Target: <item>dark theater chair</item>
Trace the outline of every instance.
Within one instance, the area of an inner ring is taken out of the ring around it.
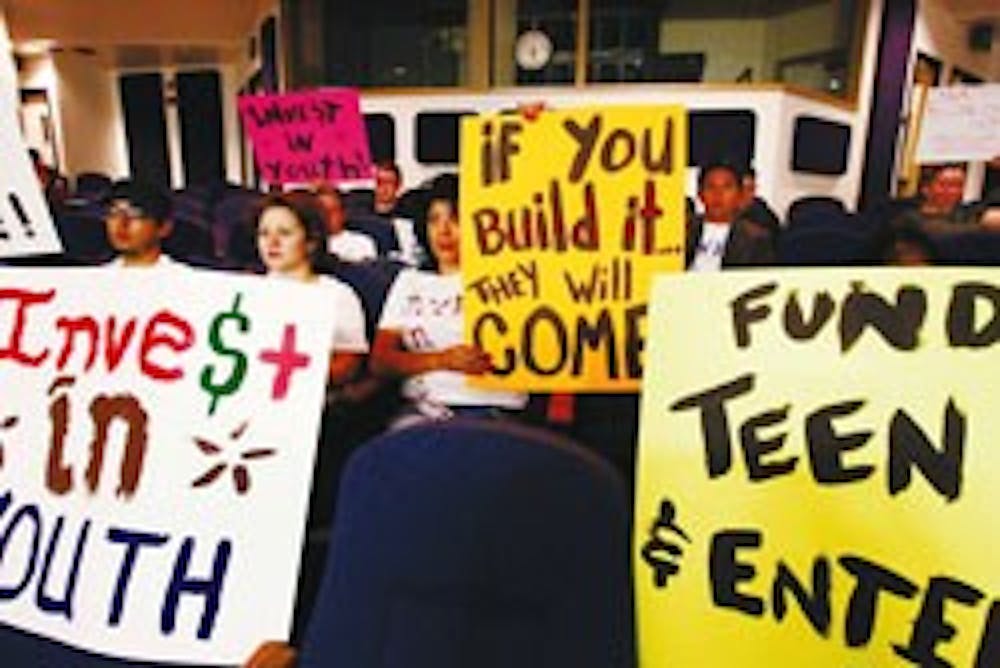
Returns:
[[[166,664],[143,663],[114,659],[72,648],[65,645],[5,626],[0,626],[0,665],[12,668],[149,668]]]
[[[779,237],[777,248],[778,265],[799,267],[818,266],[827,267],[868,265],[874,262],[873,242],[870,237],[857,229],[846,228],[841,230],[829,229],[806,229],[790,230]]]
[[[389,290],[402,267],[399,263],[383,259],[361,263],[348,263],[333,261],[326,262],[320,268],[321,273],[329,274],[349,285],[358,295],[364,311],[368,338],[372,341]]]
[[[996,232],[977,231],[934,238],[942,264],[960,266],[1000,266],[1000,233]]]
[[[797,225],[827,218],[842,217],[846,212],[843,203],[836,198],[821,196],[806,196],[798,199],[790,204],[787,215],[787,227],[793,227]]]
[[[375,243],[379,257],[385,257],[400,250],[399,243],[395,228],[389,219],[369,214],[362,214],[348,211],[345,227],[350,230],[367,235]]]
[[[617,668],[634,665],[627,495],[622,481],[610,467],[575,445],[545,433],[514,426],[459,421],[389,433],[363,446],[350,460],[342,480],[325,575],[301,651],[300,666],[368,668]]]
[[[76,179],[75,196],[89,201],[96,202],[101,200],[110,192],[113,182],[111,178],[104,174],[90,172],[86,172],[78,175]]]

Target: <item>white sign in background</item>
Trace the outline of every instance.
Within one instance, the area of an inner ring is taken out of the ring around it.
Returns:
[[[929,90],[917,150],[917,161],[926,164],[961,161],[986,161],[1000,156],[1000,84],[985,84],[981,85],[959,85],[947,87],[934,87]]]
[[[0,258],[55,253],[61,252],[62,246],[33,168],[27,154],[17,119],[17,105],[19,101],[19,90],[4,18],[0,12]]]
[[[0,622],[91,651],[132,660],[218,665],[241,664],[261,641],[289,637],[335,314],[319,305],[334,303],[322,288],[257,277],[239,277],[187,270],[27,269],[0,272]],[[125,419],[110,421],[101,466],[94,466],[100,411],[130,394],[145,415],[145,425],[133,434],[146,442],[145,454],[131,492],[125,444],[131,432]],[[82,322],[97,323],[97,336],[91,349],[92,333]],[[70,351],[63,350],[70,331],[76,331]],[[43,295],[28,306],[24,293]],[[153,378],[163,373],[180,375],[175,380]],[[60,427],[59,411],[67,413],[69,423]],[[28,359],[44,354],[36,367]]]

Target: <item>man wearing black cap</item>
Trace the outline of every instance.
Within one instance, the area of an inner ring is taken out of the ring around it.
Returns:
[[[115,183],[107,199],[107,209],[105,221],[109,243],[119,256],[110,265],[128,268],[145,268],[168,269],[182,266],[162,252],[161,245],[172,231],[173,225],[170,219],[171,205],[169,197],[155,186],[137,181],[125,180]]]

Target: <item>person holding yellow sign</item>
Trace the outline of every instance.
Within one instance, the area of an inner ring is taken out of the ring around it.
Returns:
[[[373,371],[380,375],[404,379],[403,395],[409,404],[391,426],[398,428],[429,420],[447,419],[459,415],[479,417],[499,417],[510,411],[519,411],[527,405],[528,396],[518,392],[477,389],[467,385],[466,376],[480,376],[492,371],[492,359],[483,349],[464,343],[462,297],[464,290],[461,273],[460,230],[458,219],[457,178],[442,177],[436,182],[427,213],[428,241],[438,268],[435,272],[408,270],[399,275],[387,298],[374,343],[371,362]]]

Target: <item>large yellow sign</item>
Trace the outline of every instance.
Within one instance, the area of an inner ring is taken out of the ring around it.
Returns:
[[[1000,666],[1000,536],[996,522],[1000,484],[1000,270],[841,269],[836,270],[740,272],[659,279],[654,288],[642,413],[634,548],[641,667]]]
[[[482,116],[463,120],[461,170],[462,265],[465,284],[466,338],[492,354],[495,372],[475,382],[489,387],[539,391],[636,391],[642,374],[648,292],[653,274],[684,269],[684,176],[687,165],[686,111],[677,106],[588,108],[544,112],[534,121],[511,115]]]

